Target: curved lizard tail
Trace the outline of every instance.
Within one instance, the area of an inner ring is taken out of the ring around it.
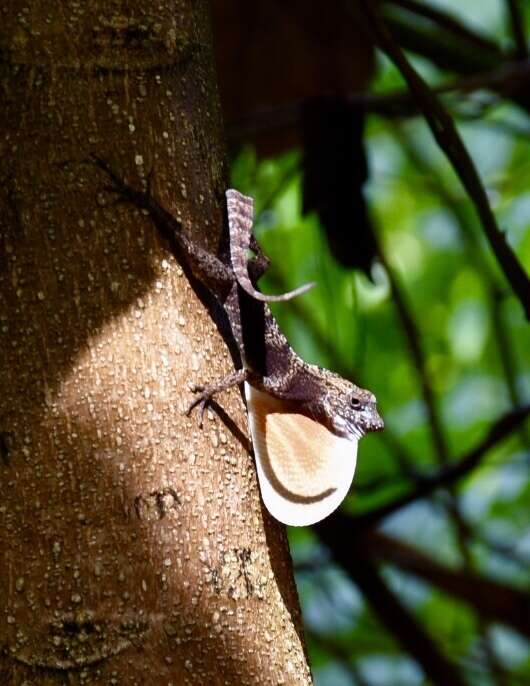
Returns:
[[[306,292],[315,286],[314,282],[305,284],[291,291],[282,294],[274,295],[263,294],[254,287],[249,276],[248,267],[248,254],[252,232],[253,220],[253,199],[240,193],[234,189],[230,189],[226,191],[230,241],[230,253],[233,271],[240,286],[254,299],[264,302],[276,302],[287,301]]]

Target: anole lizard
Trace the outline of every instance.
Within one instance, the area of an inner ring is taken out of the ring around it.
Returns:
[[[217,383],[193,389],[198,393],[188,412],[198,405],[202,416],[207,403],[219,392],[244,383],[249,420],[262,495],[268,510],[280,521],[293,525],[311,524],[330,514],[342,501],[349,489],[355,469],[357,442],[366,432],[383,430],[383,421],[377,412],[375,395],[330,371],[305,362],[296,354],[279,328],[268,306],[267,301],[287,300],[308,290],[312,284],[278,296],[265,295],[256,290],[255,283],[268,267],[268,261],[252,235],[253,200],[234,190],[226,191],[231,254],[219,257],[194,244],[182,229],[181,223],[153,199],[148,185],[147,191],[139,191],[126,184],[102,159],[94,158],[96,163],[111,179],[113,185],[109,189],[139,208],[147,211],[160,234],[166,239],[173,254],[209,292],[224,310],[241,358],[241,367]],[[247,254],[250,247],[257,257],[249,259]]]

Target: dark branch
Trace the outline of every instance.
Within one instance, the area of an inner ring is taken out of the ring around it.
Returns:
[[[501,52],[498,46],[492,41],[474,31],[456,19],[453,15],[416,0],[386,0],[385,4],[388,6],[395,6],[403,9],[412,14],[432,22],[439,28],[445,30],[461,42],[464,41],[474,48],[480,48],[500,56]]]
[[[409,310],[396,278],[392,270],[379,249],[379,255],[388,273],[394,302],[396,306],[405,331],[416,369],[421,382],[422,395],[427,408],[429,419],[430,430],[438,463],[445,466],[449,459],[449,451],[442,421],[439,412],[435,396],[433,392],[425,362],[419,334],[412,314]],[[456,497],[451,492],[451,497],[445,504],[448,513],[454,526],[458,544],[463,560],[470,562],[465,526]]]
[[[503,541],[496,539],[490,535],[482,532],[478,526],[472,525],[468,522],[463,522],[466,529],[466,533],[467,539],[485,547],[499,556],[503,557],[512,564],[516,565],[526,572],[530,567],[530,558],[515,551],[519,541],[513,540]]]
[[[474,448],[460,459],[441,469],[435,475],[422,479],[412,491],[368,512],[360,514],[351,518],[351,522],[358,528],[372,527],[382,519],[418,500],[427,497],[437,489],[449,487],[459,479],[470,473],[478,465],[489,450],[519,427],[530,413],[530,405],[526,405],[503,416],[492,427],[485,438]]]
[[[499,292],[490,286],[490,309],[495,335],[496,343],[499,353],[500,360],[512,406],[516,408],[522,405],[523,399],[517,384],[518,372],[514,351],[509,331],[505,324],[505,319],[502,308],[503,306],[503,300]],[[520,435],[523,446],[530,446],[529,434],[525,427],[522,423],[520,426]]]
[[[504,295],[498,282],[498,278],[480,247],[472,221],[467,211],[449,189],[445,181],[431,163],[427,162],[416,146],[411,143],[410,139],[404,136],[399,128],[395,128],[394,132],[397,136],[402,148],[407,155],[411,164],[424,181],[427,187],[436,197],[440,197],[444,205],[452,214],[458,226],[470,263],[474,264],[486,284],[488,305],[493,326],[496,334],[494,338],[498,351],[511,402],[514,409],[522,405],[524,401],[516,382],[518,371],[512,342],[503,314]],[[520,432],[523,445],[530,445],[529,435],[524,425],[521,425]]]
[[[395,275],[380,247],[378,247],[378,255],[387,272],[391,289],[393,301],[396,307],[409,347],[411,354],[420,382],[423,399],[427,410],[435,452],[440,464],[446,463],[448,459],[448,449],[440,416],[427,372],[420,340],[420,336],[413,318]]]
[[[517,58],[525,59],[528,55],[528,49],[526,43],[524,32],[524,21],[521,10],[519,0],[506,0],[506,2],[516,49],[515,53]]]
[[[337,514],[314,526],[321,540],[331,551],[335,559],[348,573],[351,578],[357,585],[380,620],[402,646],[421,666],[427,677],[437,686],[465,686],[457,669],[439,650],[435,643],[412,614],[388,587],[375,566],[364,554],[362,548],[345,541],[344,535],[348,528],[348,518]]]
[[[494,68],[503,58],[503,54],[497,45],[488,41],[468,28],[461,25],[454,31],[444,29],[439,21],[426,21],[409,12],[404,12],[387,2],[382,5],[385,20],[392,33],[403,47],[425,57],[430,60],[441,69],[451,70],[458,74],[470,74]],[[431,9],[432,14],[437,11]],[[453,19],[454,25],[458,23]]]
[[[480,90],[492,90],[504,97],[510,98],[521,92],[530,80],[530,60],[506,63],[488,70],[455,79],[448,83],[431,88],[437,94],[470,93]],[[294,128],[298,123],[303,102],[294,102],[281,106],[257,111],[247,118],[229,124],[227,128],[228,139],[233,143],[248,139],[261,133],[277,129]],[[370,114],[376,114],[390,118],[415,116],[420,110],[418,103],[409,91],[399,90],[385,94],[356,94],[344,95],[345,99],[354,110]]]
[[[371,532],[362,538],[362,544],[371,555],[380,560],[390,562],[405,571],[410,572],[435,585],[443,591],[472,605],[482,616],[512,626],[526,636],[530,636],[530,596],[526,592],[496,581],[492,581],[467,570],[454,570],[437,562],[416,548],[379,532]]]
[[[468,194],[480,218],[487,238],[508,282],[519,299],[528,319],[530,319],[530,280],[499,228],[489,203],[486,191],[478,174],[473,161],[463,143],[452,119],[435,94],[411,65],[384,25],[374,9],[373,3],[369,0],[360,0],[371,28],[379,45],[399,69],[423,113],[435,139],[450,161]]]

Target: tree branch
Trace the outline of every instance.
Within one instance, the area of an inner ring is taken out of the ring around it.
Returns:
[[[411,65],[378,16],[370,0],[359,0],[362,6],[378,44],[395,64],[404,78],[424,115],[436,141],[449,160],[467,192],[481,220],[485,234],[508,282],[519,299],[528,319],[530,319],[530,280],[499,228],[490,206],[485,189],[475,167],[474,163],[462,141],[452,119],[433,92]]]
[[[314,527],[323,543],[330,549],[335,559],[346,571],[359,588],[379,619],[401,645],[421,666],[426,676],[437,686],[465,686],[457,669],[439,650],[436,644],[413,615],[387,586],[374,564],[365,556],[361,547],[354,544],[344,545],[344,532],[349,525],[347,517],[339,514],[322,521]],[[339,520],[342,524],[337,526]]]
[[[387,2],[382,5],[381,10],[384,15],[385,21],[396,38],[405,48],[423,56],[430,60],[441,69],[451,70],[459,74],[470,74],[493,68],[503,59],[503,55],[498,46],[472,31],[468,28],[460,25],[457,36],[454,31],[444,29],[440,22],[432,22],[418,21],[418,17],[397,9]]]
[[[470,473],[478,465],[489,450],[519,427],[530,413],[530,405],[526,405],[508,413],[499,419],[490,430],[485,438],[474,448],[460,459],[439,470],[435,475],[421,479],[412,491],[368,512],[357,515],[351,518],[352,523],[358,528],[373,527],[381,520],[408,505],[420,499],[428,496],[439,488],[451,486],[459,479]]]
[[[524,20],[521,11],[519,0],[506,0],[507,9],[509,14],[512,31],[516,48],[515,53],[518,58],[524,58],[528,57],[528,49],[526,43],[524,32]]]
[[[489,70],[462,77],[432,88],[433,92],[440,94],[463,93],[470,93],[480,90],[491,90],[504,97],[512,98],[522,91],[530,80],[530,60],[505,63]],[[294,102],[281,106],[268,108],[254,112],[247,118],[228,124],[226,131],[228,139],[233,143],[248,139],[263,132],[295,127],[298,123],[303,102]],[[390,118],[414,116],[420,111],[420,107],[410,91],[397,90],[383,94],[359,93],[345,94],[344,97],[354,110],[358,110],[368,114],[376,114]]]
[[[371,532],[362,538],[362,544],[375,558],[389,562],[405,571],[410,572],[435,585],[445,592],[470,604],[483,616],[513,627],[526,636],[530,636],[530,597],[526,591],[516,589],[505,584],[482,577],[470,571],[454,570],[437,562],[416,548],[379,532]]]
[[[394,131],[401,146],[415,170],[422,176],[427,187],[436,197],[440,197],[444,205],[452,214],[457,224],[470,261],[476,268],[485,282],[488,294],[487,300],[493,327],[496,333],[495,341],[513,409],[522,405],[524,401],[518,388],[516,381],[518,373],[512,342],[504,320],[502,308],[504,299],[497,277],[480,247],[472,221],[462,204],[455,198],[444,180],[432,164],[428,163],[416,146],[412,144],[408,137],[403,136],[400,128],[396,127]],[[530,445],[529,437],[524,425],[521,425],[520,432],[523,445]]]
[[[443,29],[449,33],[460,42],[463,40],[475,49],[480,48],[498,56],[502,55],[501,51],[497,45],[492,41],[477,33],[456,19],[450,14],[439,9],[415,0],[386,0],[384,4],[401,8],[417,16],[432,22],[439,28]]]
[[[441,465],[448,461],[448,449],[441,420],[424,361],[424,357],[419,334],[413,317],[409,309],[396,277],[380,246],[377,246],[378,255],[388,275],[392,295],[409,347],[411,354],[420,382],[423,399],[427,410],[433,443],[438,460]]]

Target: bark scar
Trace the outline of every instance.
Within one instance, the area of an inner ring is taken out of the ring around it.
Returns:
[[[174,509],[182,503],[175,489],[171,487],[166,488],[152,491],[146,495],[141,494],[135,497],[134,502],[134,508],[137,518],[141,520],[163,519],[167,515],[170,510]]]

